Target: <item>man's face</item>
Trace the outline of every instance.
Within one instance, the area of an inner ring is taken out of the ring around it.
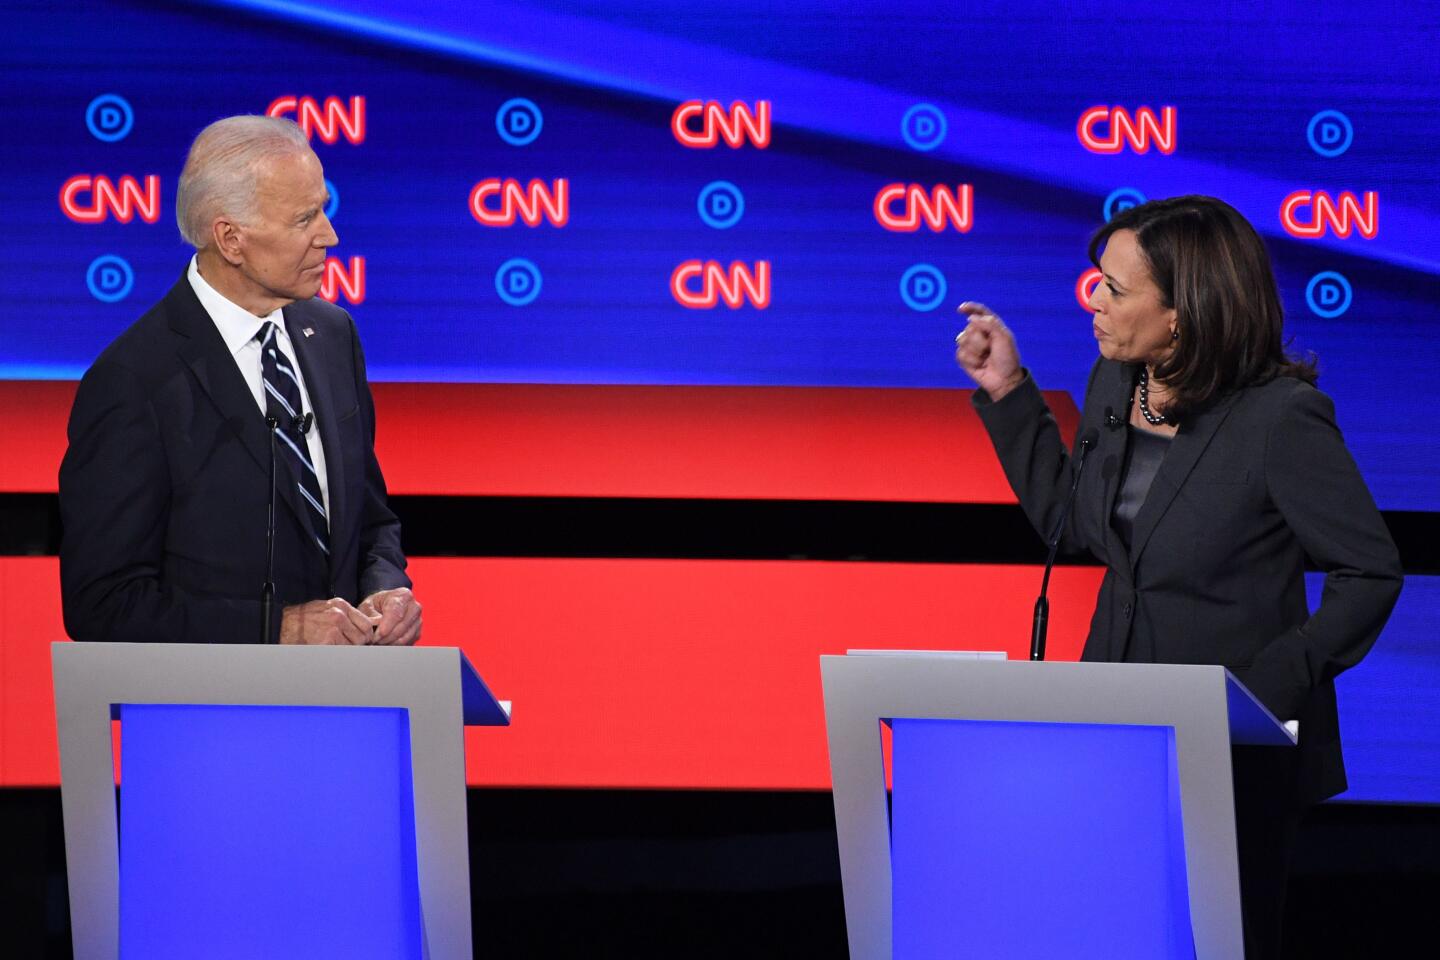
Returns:
[[[241,227],[240,270],[264,299],[288,302],[311,298],[318,292],[324,273],[327,249],[339,240],[323,210],[329,201],[320,162],[312,151],[268,158],[257,173],[255,222]]]

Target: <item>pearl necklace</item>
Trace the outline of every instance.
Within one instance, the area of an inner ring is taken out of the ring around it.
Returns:
[[[1152,425],[1161,426],[1170,423],[1169,419],[1165,414],[1158,415],[1151,412],[1148,405],[1148,370],[1142,366],[1139,377],[1139,385],[1138,390],[1140,411],[1145,420]]]

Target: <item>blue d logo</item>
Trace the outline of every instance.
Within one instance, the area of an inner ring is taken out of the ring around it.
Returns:
[[[112,255],[103,255],[94,259],[87,269],[86,282],[88,289],[97,300],[106,303],[114,303],[122,300],[132,291],[134,280],[133,272],[127,261],[120,257]]]
[[[931,312],[942,303],[947,293],[947,285],[944,275],[933,265],[922,263],[910,266],[903,274],[900,283],[900,295],[906,305],[918,312]]]
[[[943,142],[947,134],[947,122],[943,113],[934,104],[920,103],[912,106],[905,113],[902,119],[901,130],[904,141],[914,149],[923,152],[933,150]]]
[[[1146,202],[1146,197],[1137,189],[1126,187],[1120,187],[1109,194],[1104,202],[1103,213],[1105,221],[1109,222],[1115,214]]]
[[[1307,284],[1305,295],[1307,304],[1312,312],[1319,317],[1328,319],[1337,317],[1345,313],[1350,307],[1353,297],[1353,292],[1350,284],[1344,276],[1334,271],[1324,271],[1313,276]]]
[[[517,307],[526,306],[535,300],[541,292],[542,278],[539,268],[530,260],[523,258],[512,258],[501,265],[495,275],[495,286],[497,293],[505,303]]]
[[[93,99],[87,107],[85,118],[87,127],[93,136],[104,142],[116,142],[125,138],[132,129],[134,121],[133,111],[127,100],[117,94],[103,94]]]
[[[1331,110],[1317,112],[1311,119],[1307,127],[1307,139],[1312,149],[1318,154],[1325,157],[1339,156],[1348,150],[1353,140],[1353,128],[1347,116],[1339,111]]]
[[[697,206],[699,215],[704,223],[715,229],[727,229],[738,223],[743,216],[745,207],[743,194],[734,184],[727,181],[714,181],[703,188],[698,197]]]
[[[543,127],[543,115],[539,107],[533,101],[523,98],[512,98],[501,105],[496,115],[496,124],[497,132],[504,141],[515,146],[525,146],[534,141],[540,134]]]

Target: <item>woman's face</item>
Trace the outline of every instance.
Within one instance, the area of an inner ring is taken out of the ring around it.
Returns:
[[[1163,307],[1160,293],[1152,278],[1148,263],[1132,230],[1120,230],[1110,236],[1100,258],[1103,280],[1095,286],[1088,305],[1094,311],[1093,328],[1100,352],[1105,358],[1118,361],[1156,363],[1163,359],[1173,347],[1176,310]]]

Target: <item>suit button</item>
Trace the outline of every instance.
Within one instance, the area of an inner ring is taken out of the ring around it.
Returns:
[[[1123,614],[1127,619],[1130,618],[1133,612],[1133,608],[1132,604],[1128,603],[1123,606]]]

